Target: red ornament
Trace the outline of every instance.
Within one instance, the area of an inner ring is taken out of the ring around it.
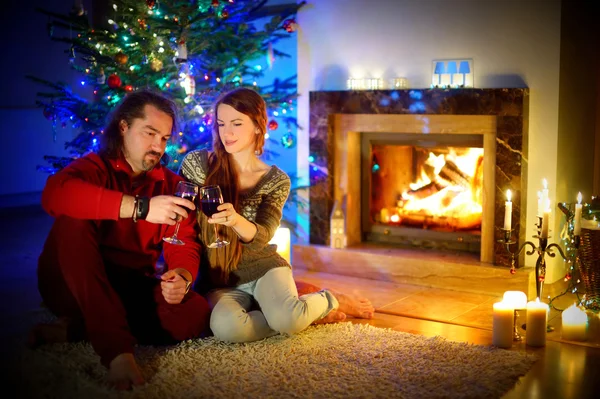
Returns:
[[[156,3],[156,0],[146,0],[146,3],[149,8],[149,9],[153,9]]]
[[[122,84],[121,78],[117,75],[115,74],[113,74],[109,76],[107,80],[107,84],[109,88],[114,89],[119,88]]]
[[[227,9],[223,9],[221,13],[221,18],[228,18],[229,14],[229,13]]]
[[[211,5],[213,7],[218,7],[219,5],[219,0],[212,0]]]
[[[286,19],[283,24],[283,28],[289,33],[295,32],[297,28],[297,24],[295,20],[293,19]]]
[[[133,86],[131,85],[127,85],[125,86],[124,87],[125,91],[129,92],[133,91]]]
[[[271,120],[268,124],[269,131],[270,130],[276,130],[278,128],[278,124],[275,120]]]
[[[54,118],[54,114],[50,108],[49,107],[45,107],[47,108],[44,108],[43,113],[44,117],[49,120],[53,120]]]

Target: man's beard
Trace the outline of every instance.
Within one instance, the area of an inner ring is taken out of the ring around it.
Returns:
[[[163,156],[159,153],[154,151],[150,151],[146,153],[142,162],[142,166],[144,171],[149,171],[155,167],[160,161],[160,158]],[[152,161],[146,161],[145,156],[148,155],[155,155],[159,158],[156,162]]]

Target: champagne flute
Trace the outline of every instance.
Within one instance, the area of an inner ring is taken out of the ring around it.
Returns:
[[[200,187],[200,203],[202,211],[209,219],[214,214],[219,212],[217,209],[219,205],[223,203],[223,199],[220,187],[217,185],[213,185],[209,186]],[[218,233],[217,224],[214,225],[216,240],[207,247],[210,248],[220,248],[230,244],[229,242],[220,238]]]
[[[188,182],[180,181],[177,185],[176,190],[174,196],[179,197],[195,202],[196,197],[198,194],[198,186],[192,183]],[[163,240],[168,243],[176,245],[186,245],[183,241],[177,238],[177,235],[179,230],[181,217],[178,216],[173,236],[169,237],[164,237]],[[188,214],[192,212],[192,210],[188,209]]]

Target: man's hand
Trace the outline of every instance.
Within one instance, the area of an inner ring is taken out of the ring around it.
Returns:
[[[170,270],[161,275],[161,283],[162,293],[167,303],[172,304],[179,304],[183,299],[185,295],[186,287],[186,281],[174,270]]]
[[[146,218],[146,221],[157,224],[163,224],[174,225],[179,220],[187,218],[189,212],[184,208],[187,208],[190,212],[196,208],[193,202],[183,198],[174,196],[163,195],[157,196],[151,198],[149,206],[149,212]]]

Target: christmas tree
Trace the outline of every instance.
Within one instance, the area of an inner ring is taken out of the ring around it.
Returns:
[[[45,156],[48,165],[38,167],[43,171],[55,173],[74,159],[97,149],[107,115],[127,92],[148,88],[160,91],[176,102],[180,110],[179,132],[167,148],[168,166],[176,171],[184,154],[193,149],[210,148],[212,139],[212,115],[210,107],[220,94],[237,87],[252,87],[264,97],[268,105],[270,130],[275,130],[281,122],[289,130],[279,142],[267,138],[266,157],[276,154],[282,149],[294,147],[295,139],[291,128],[296,126],[296,118],[288,116],[295,106],[296,92],[295,76],[262,87],[256,83],[265,71],[257,61],[266,59],[269,67],[275,58],[288,56],[272,47],[277,41],[292,34],[296,28],[294,17],[303,3],[278,6],[267,6],[265,1],[243,0],[115,0],[110,2],[106,29],[90,25],[87,14],[79,0],[69,13],[61,14],[46,10],[39,10],[49,17],[48,30],[52,39],[66,43],[69,66],[81,74],[79,91],[87,89],[85,95],[78,94],[68,85],[37,77],[30,77],[50,90],[38,93],[38,104],[43,110],[44,116],[51,121],[55,132],[58,125],[71,125],[79,129],[79,134],[66,144],[70,157]]]

